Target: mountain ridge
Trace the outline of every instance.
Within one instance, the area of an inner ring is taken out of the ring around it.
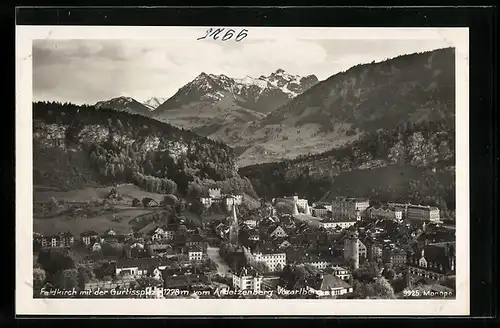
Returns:
[[[404,55],[382,61],[356,65],[345,71],[335,74],[313,86],[263,118],[213,133],[210,137],[225,142],[233,147],[246,148],[241,157],[240,166],[292,158],[310,153],[318,153],[330,149],[332,145],[339,147],[359,139],[363,134],[396,125],[406,121],[417,122],[423,120],[454,119],[455,111],[455,51],[453,47],[424,52]]]
[[[120,96],[107,100],[103,101],[99,101],[93,105],[97,108],[106,108],[116,110],[116,111],[125,112],[133,114],[138,114],[146,116],[150,116],[150,108],[137,100],[131,97],[124,96]]]

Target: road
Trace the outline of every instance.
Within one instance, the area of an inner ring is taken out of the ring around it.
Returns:
[[[220,275],[224,276],[228,274],[230,269],[229,267],[224,260],[220,257],[219,252],[219,247],[208,247],[207,250],[207,255],[214,261],[217,266],[217,271]]]

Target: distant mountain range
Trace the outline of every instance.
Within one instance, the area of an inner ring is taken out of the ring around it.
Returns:
[[[229,77],[225,75],[218,75],[202,73],[192,81],[180,88],[178,92],[155,110],[153,117],[161,121],[167,121],[177,126],[193,130],[203,135],[207,136],[234,124],[240,124],[263,118],[266,114],[279,107],[317,83],[318,79],[313,75],[303,77],[286,73],[283,69],[279,69],[267,76],[262,76],[255,78],[247,76],[241,79]]]
[[[154,97],[142,103],[130,97],[120,97],[97,103],[96,108],[104,107],[144,115],[197,133],[225,143],[237,150],[240,166],[294,158],[300,155],[315,154],[353,142],[367,133],[395,126],[403,122],[417,122],[428,120],[455,119],[455,67],[454,48],[445,48],[432,51],[401,56],[381,62],[357,65],[344,72],[336,73],[320,83],[315,75],[302,76],[292,75],[279,68],[268,76],[236,78],[220,75],[201,73],[192,81],[181,87],[175,95],[168,99]]]
[[[367,133],[395,126],[403,122],[415,122],[446,119],[454,121],[455,111],[455,56],[454,47],[427,52],[405,55],[381,62],[358,65],[344,72],[338,73],[315,85],[263,118],[218,131],[210,136],[240,149],[240,165],[277,161],[286,158],[290,159],[300,155],[319,153],[352,142]]]

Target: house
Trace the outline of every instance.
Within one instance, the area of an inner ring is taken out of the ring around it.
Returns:
[[[319,259],[317,259],[315,260],[306,262],[305,264],[307,264],[313,266],[319,270],[324,270],[331,265],[331,263],[327,261]]]
[[[151,238],[152,241],[171,240],[174,238],[175,231],[171,230],[167,230],[167,228],[165,227],[156,227],[150,232]]]
[[[369,206],[369,200],[364,198],[344,197],[338,197],[333,200],[332,205],[332,212],[333,216],[340,216],[340,217],[344,216],[348,217],[355,218],[359,220]]]
[[[351,286],[345,281],[334,275],[330,274],[321,274],[317,276],[309,279],[306,279],[305,284],[305,288],[311,293],[313,293],[319,297],[328,297],[344,295],[353,292],[353,287]]]
[[[142,201],[144,207],[155,207],[159,206],[159,203],[155,200],[151,198],[147,197],[144,197]]]
[[[370,238],[366,238],[362,241],[364,245],[365,244],[367,252],[367,259],[370,261],[375,261],[375,262],[383,256],[383,248],[382,243],[381,243]]]
[[[267,266],[271,272],[276,271],[281,271],[286,264],[286,253],[281,251],[267,250],[259,251],[253,254],[255,260],[264,262]]]
[[[435,282],[455,275],[455,261],[456,257],[455,250],[455,242],[445,242],[441,243],[429,244],[411,251],[407,256],[407,260],[408,272],[411,280],[427,279]]]
[[[280,249],[285,249],[291,246],[291,243],[289,241],[285,240],[283,242],[282,241],[278,247]]]
[[[428,221],[435,222],[440,220],[440,210],[436,207],[417,205],[409,205],[407,208],[406,218],[411,221]]]
[[[251,228],[256,228],[257,226],[257,220],[256,220],[252,218],[248,218],[250,219],[246,219],[243,221],[243,225],[244,224]]]
[[[317,205],[312,208],[312,215],[315,217],[326,218],[328,214],[328,210],[325,206],[321,205]]]
[[[270,237],[275,238],[284,238],[289,236],[281,226],[277,226],[275,227],[270,227],[269,231],[268,229],[269,235]]]
[[[61,233],[59,236],[60,242],[60,246],[63,247],[71,247],[71,246],[74,242],[74,237],[72,233],[68,231],[69,232]]]
[[[189,261],[198,261],[202,260],[203,254],[203,250],[198,246],[189,246],[187,252]]]
[[[411,203],[402,204],[404,203],[388,203],[389,206],[396,207],[402,209],[402,214],[403,218],[412,221],[429,221],[433,222],[440,221],[440,210],[436,207],[427,206],[410,204]]]
[[[115,230],[114,230],[110,228],[106,230],[104,234],[106,236],[115,236],[116,234]]]
[[[98,240],[98,233],[92,230],[89,230],[82,233],[81,234],[81,240],[85,245],[89,246]]]
[[[144,243],[136,241],[132,241],[129,245],[128,247],[131,249],[137,248],[138,249],[144,249]]]
[[[219,188],[212,188],[208,189],[208,194],[209,198],[214,199],[221,199],[222,195],[221,193],[221,189]]]
[[[151,250],[154,255],[173,255],[169,252],[174,249],[172,247],[170,244],[166,244],[152,243],[154,244],[150,244],[149,246]]]
[[[237,205],[241,205],[242,203],[242,195],[236,195],[232,196],[233,195],[224,197],[224,205],[229,209],[233,207],[231,206]]]
[[[246,267],[242,267],[237,274],[233,274],[232,277],[233,288],[237,290],[248,290],[256,292],[260,292],[262,289],[262,283],[263,277],[256,270]]]
[[[342,267],[335,265],[337,266],[332,266],[325,269],[325,273],[327,274],[331,274],[338,277],[343,280],[347,282],[351,279],[351,273],[346,269]]]
[[[138,277],[145,276],[150,276],[155,273],[155,269],[161,270],[165,269],[167,263],[154,258],[140,258],[138,259],[121,259],[115,262],[115,274],[120,276],[126,275]]]
[[[323,228],[328,230],[337,229],[346,229],[354,225],[357,221],[356,219],[352,219],[348,217],[344,216],[338,216],[334,218],[329,218],[323,219],[319,222],[319,226]]]
[[[403,209],[393,206],[384,205],[380,206],[373,206],[367,209],[368,214],[369,218],[374,219],[393,220],[391,221],[401,222],[403,219]]]
[[[258,232],[259,231],[253,230],[249,231],[249,233],[248,240],[253,241],[258,241],[260,240],[260,236]]]
[[[296,196],[288,196],[281,198],[275,199],[275,201],[276,203],[282,201],[291,204],[295,203],[296,204],[298,209],[300,209],[305,210],[307,205],[308,205],[308,200],[306,199],[302,199],[295,195]]]
[[[212,203],[212,198],[208,197],[202,197],[201,196],[200,201],[204,206],[206,208],[207,208],[211,207]]]
[[[190,247],[198,247],[205,251],[206,248],[206,243],[204,239],[201,235],[197,234],[190,234],[186,239],[186,245]]]
[[[384,263],[391,263],[394,265],[402,265],[406,264],[407,260],[407,254],[405,250],[399,248],[387,246],[388,247],[384,247],[383,252],[383,259]]]
[[[95,242],[91,247],[91,251],[93,252],[97,252],[101,251],[102,247],[100,243],[99,242]]]

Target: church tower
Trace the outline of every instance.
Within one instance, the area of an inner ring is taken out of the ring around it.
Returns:
[[[353,265],[353,269],[355,269],[359,268],[359,244],[358,233],[355,231],[348,231],[344,241],[344,259],[348,261],[352,261]]]
[[[229,240],[231,244],[233,244],[237,245],[238,243],[238,232],[239,234],[238,220],[236,210],[236,204],[233,204],[232,209],[232,211],[230,219],[230,223]]]

